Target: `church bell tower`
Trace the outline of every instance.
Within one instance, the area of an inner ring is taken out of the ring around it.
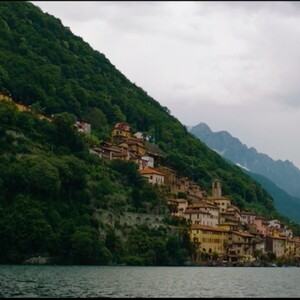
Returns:
[[[223,197],[222,196],[222,188],[221,181],[217,179],[215,179],[214,181],[213,179],[212,186],[212,197],[217,198]]]

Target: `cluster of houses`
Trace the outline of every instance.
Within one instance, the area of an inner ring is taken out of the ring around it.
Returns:
[[[135,162],[138,166],[140,173],[148,179],[150,183],[161,185],[164,184],[164,174],[154,168],[154,162],[165,155],[164,153],[156,144],[148,142],[141,132],[138,132],[133,135],[131,133],[131,128],[129,124],[124,122],[120,122],[115,124],[110,141],[106,141],[99,147],[93,147],[89,150],[100,157],[108,160],[117,159],[131,161]]]
[[[176,171],[157,163],[164,154],[157,145],[148,142],[140,131],[131,136],[131,129],[128,123],[121,122],[115,124],[110,142],[106,142],[100,147],[94,147],[91,151],[105,159],[114,159],[131,160],[138,164],[140,174],[146,178],[149,183],[165,187],[173,197],[167,201],[172,215],[186,220],[189,225],[191,238],[197,250],[196,262],[205,254],[211,257],[215,255],[224,261],[235,263],[246,262],[253,262],[258,254],[272,252],[278,257],[287,257],[300,261],[300,238],[293,235],[292,230],[288,226],[277,220],[270,220],[251,212],[243,211],[233,204],[230,198],[222,195],[222,185],[220,180],[213,180],[212,185],[212,195],[210,195],[196,183],[185,177],[179,175]]]
[[[214,254],[224,261],[235,263],[251,263],[256,260],[258,254],[275,253],[276,258],[284,258],[299,262],[300,258],[300,238],[293,235],[292,230],[288,226],[277,220],[270,220],[266,218],[250,212],[240,210],[237,206],[233,205],[230,198],[222,196],[222,188],[220,179],[212,181],[212,195],[208,196],[196,203],[192,203],[187,199],[174,199],[169,201],[176,209],[172,209],[172,214],[180,218],[185,218],[190,225],[190,235],[196,246],[197,250],[199,256],[205,254],[211,257]]]
[[[189,225],[191,238],[197,251],[196,260],[200,260],[203,254],[211,257],[216,254],[222,261],[235,262],[253,262],[258,254],[272,252],[278,257],[289,257],[300,262],[300,237],[293,236],[292,230],[278,220],[270,220],[250,212],[243,211],[233,204],[229,197],[222,196],[221,180],[213,180],[212,185],[212,191],[211,196],[196,183],[180,175],[174,170],[160,164],[160,159],[166,155],[156,144],[150,143],[143,133],[139,132],[132,135],[130,125],[124,122],[120,122],[115,124],[109,141],[105,141],[100,147],[91,147],[90,152],[95,154],[104,159],[112,160],[116,159],[134,161],[138,166],[140,174],[147,179],[149,183],[165,187],[172,196],[168,201],[170,213],[180,219],[185,219]],[[78,130],[87,134],[91,134],[91,123],[78,119],[75,125]],[[31,111],[30,107],[20,104],[16,104],[20,111]],[[11,97],[0,93],[0,100],[12,101]],[[41,118],[51,119],[40,114]]]
[[[30,105],[28,106],[22,103],[17,102],[13,101],[13,100],[10,94],[6,94],[2,92],[0,92],[0,101],[4,101],[8,102],[13,103],[20,112],[30,112],[35,114],[39,119],[43,119],[52,122],[52,116],[48,116],[39,112],[31,106]],[[75,124],[75,126],[78,130],[79,131],[87,134],[91,134],[91,124],[88,122],[84,120],[78,119]]]

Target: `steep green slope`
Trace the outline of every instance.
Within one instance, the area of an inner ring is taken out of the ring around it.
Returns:
[[[21,263],[33,256],[50,256],[53,264],[97,264],[118,263],[156,265],[182,264],[192,250],[186,229],[179,233],[169,233],[165,227],[153,228],[143,227],[130,229],[125,226],[117,230],[112,228],[105,222],[93,218],[93,212],[99,208],[122,214],[127,211],[136,213],[155,212],[163,215],[168,219],[166,203],[160,195],[158,190],[141,177],[135,163],[123,161],[105,161],[89,153],[84,135],[76,130],[71,115],[66,113],[57,114],[51,123],[44,120],[40,120],[30,112],[18,112],[13,103],[0,102],[0,109],[0,263]]]
[[[1,85],[10,92],[15,100],[20,100],[27,104],[38,104],[48,115],[66,111],[92,122],[92,126],[98,129],[93,133],[101,137],[106,137],[115,122],[126,121],[132,125],[134,130],[144,131],[155,136],[157,142],[167,154],[166,163],[175,168],[184,175],[186,175],[200,183],[203,188],[210,189],[211,181],[216,177],[222,178],[224,193],[232,196],[234,200],[242,206],[251,203],[261,205],[261,209],[265,208],[267,212],[275,210],[270,197],[252,180],[238,169],[228,164],[218,155],[186,131],[185,127],[175,118],[170,115],[167,108],[161,106],[144,91],[133,84],[112,65],[104,55],[94,50],[79,37],[73,35],[69,29],[64,27],[59,20],[47,14],[42,13],[40,9],[29,3],[23,2],[1,2],[0,7],[0,34],[1,38],[0,53],[0,63]]]
[[[0,151],[0,185],[2,193],[0,199],[0,243],[7,246],[0,248],[0,262],[19,262],[37,253],[49,253],[62,263],[105,263],[111,260],[153,264],[175,264],[183,261],[190,246],[184,239],[176,240],[177,236],[169,236],[163,231],[137,231],[128,236],[127,243],[120,240],[102,224],[95,224],[91,216],[95,207],[124,211],[139,211],[163,209],[164,203],[158,191],[148,185],[140,176],[135,165],[121,162],[105,162],[89,154],[84,137],[72,130],[73,116],[90,121],[93,129],[92,134],[101,139],[108,137],[115,122],[126,121],[132,125],[133,130],[143,131],[154,137],[155,141],[167,155],[161,163],[170,166],[182,175],[187,176],[209,192],[212,180],[219,177],[222,181],[223,194],[230,196],[233,202],[244,209],[250,209],[271,217],[278,217],[271,196],[257,183],[237,167],[231,165],[187,131],[185,127],[162,106],[129,80],[114,67],[104,55],[94,50],[79,37],[75,36],[56,19],[27,2],[0,2],[0,88],[10,92],[13,99],[35,107],[49,115],[56,114],[52,124],[39,120],[28,113],[20,113],[6,105],[1,104],[0,121],[1,146]],[[141,241],[146,248],[139,254],[140,248],[131,248],[130,239]],[[98,240],[97,235],[99,228],[103,231],[104,238]],[[154,260],[148,261],[150,253]],[[159,253],[164,253],[164,258],[159,257]]]

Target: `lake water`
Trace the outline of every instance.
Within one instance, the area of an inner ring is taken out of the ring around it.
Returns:
[[[85,298],[90,297],[112,297],[119,298],[123,297],[164,298],[178,297],[189,298],[195,297],[218,298],[246,297],[269,298],[273,297],[298,298],[300,294],[300,267],[172,267],[159,267],[101,266],[18,266],[0,265],[0,297],[26,297],[56,297],[68,297],[72,298],[77,297]]]

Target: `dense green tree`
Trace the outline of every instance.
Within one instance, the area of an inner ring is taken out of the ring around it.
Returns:
[[[61,186],[61,180],[60,182],[59,172],[57,168],[49,163],[45,158],[34,161],[34,165],[29,169],[30,183],[30,187],[35,191],[40,191],[44,196],[49,195],[57,195],[59,190]]]
[[[84,144],[82,140],[81,136],[75,126],[76,116],[70,113],[64,112],[65,113],[56,114],[53,119],[53,123],[56,127],[56,132],[54,138],[55,143],[58,149],[63,147],[67,148],[69,153],[78,151],[82,151],[84,148]]]
[[[123,184],[127,186],[133,186],[137,188],[141,188],[145,186],[145,181],[138,171],[138,165],[132,161],[112,160],[110,164],[110,165],[114,171],[115,170],[120,174],[121,178],[120,177],[122,184]]]
[[[98,235],[95,229],[88,227],[79,227],[71,237],[71,245],[70,254],[72,263],[79,264],[107,264],[111,260],[112,256],[109,250],[105,247],[103,241],[98,240]]]
[[[7,253],[3,253],[4,257],[6,257],[8,261],[17,262],[21,263],[23,259],[39,254],[39,255],[47,253],[49,251],[49,247],[52,242],[53,235],[52,228],[45,218],[43,208],[41,203],[31,198],[30,196],[20,194],[16,196],[10,209],[6,211],[6,217],[2,224],[3,226],[1,233],[2,237],[1,238],[7,242],[5,246]],[[6,218],[10,218],[10,221]]]
[[[149,185],[139,172],[136,163],[115,160],[108,162],[90,153],[88,147],[109,137],[115,122],[127,121],[132,127],[132,132],[144,131],[166,155],[156,159],[154,163],[171,167],[180,175],[188,177],[210,192],[212,179],[219,178],[222,182],[223,193],[230,196],[235,204],[244,209],[250,209],[266,216],[281,218],[275,210],[272,198],[255,181],[205,146],[201,141],[189,134],[184,126],[154,99],[119,72],[103,54],[92,49],[89,44],[73,34],[69,28],[63,26],[60,20],[44,13],[30,2],[0,2],[0,90],[11,95],[13,100],[33,107],[32,112],[19,112],[13,102],[0,102],[0,263],[18,263],[31,256],[48,253],[56,263],[101,264],[123,261],[129,264],[181,264],[193,254],[193,245],[186,230],[179,231],[175,238],[167,231],[145,227],[119,227],[115,234],[109,231],[105,225],[93,219],[94,209],[106,209],[119,214],[127,211],[154,212],[164,213],[171,224],[170,215],[165,211],[166,195],[163,190]],[[78,131],[74,123],[79,119],[84,119],[92,123],[92,136],[88,137]],[[53,117],[50,122],[37,118],[36,110]],[[294,230],[300,231],[298,225],[290,223]],[[174,225],[186,226],[175,219]]]
[[[122,240],[121,240],[120,236],[117,235],[114,229],[110,228],[109,228],[106,234],[105,241],[105,245],[108,250],[112,253],[112,262],[115,263],[121,263],[122,261],[122,256],[123,256],[125,252]]]

